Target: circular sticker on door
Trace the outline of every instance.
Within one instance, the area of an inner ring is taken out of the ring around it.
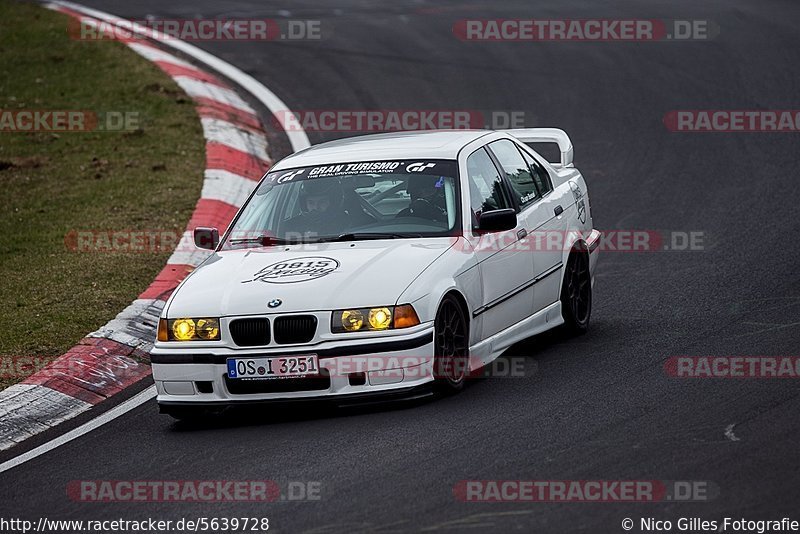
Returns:
[[[280,284],[300,282],[316,279],[327,275],[339,268],[340,264],[336,259],[325,257],[302,257],[284,260],[267,266],[255,273],[252,279],[243,281],[243,283],[258,281]]]

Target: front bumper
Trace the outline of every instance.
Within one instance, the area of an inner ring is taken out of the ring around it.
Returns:
[[[153,377],[156,385],[158,403],[165,406],[194,406],[217,407],[267,401],[286,401],[334,398],[351,399],[383,393],[396,394],[415,390],[433,381],[433,325],[428,328],[408,335],[377,338],[350,343],[324,343],[307,347],[293,347],[284,349],[240,350],[225,348],[198,351],[155,349],[151,355]],[[310,378],[291,378],[248,381],[227,378],[227,359],[232,358],[292,355],[290,354],[318,354],[321,375]]]

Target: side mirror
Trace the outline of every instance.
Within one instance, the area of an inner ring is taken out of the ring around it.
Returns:
[[[194,229],[193,235],[194,237],[194,242],[197,247],[201,249],[212,250],[212,251],[216,249],[219,243],[219,233],[217,228],[199,227]]]
[[[514,229],[517,225],[517,216],[515,210],[509,208],[489,211],[482,213],[479,218],[477,231],[485,233],[498,232],[510,230]]]

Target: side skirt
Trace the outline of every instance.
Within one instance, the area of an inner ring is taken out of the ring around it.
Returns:
[[[551,305],[480,342],[470,347],[470,370],[473,371],[494,361],[504,351],[513,344],[561,325],[564,321],[561,312],[561,301],[556,301]]]

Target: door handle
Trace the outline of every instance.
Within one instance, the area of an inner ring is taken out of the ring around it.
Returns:
[[[517,233],[518,239],[522,240],[523,239],[528,235],[527,230],[523,228],[523,229],[518,230]]]
[[[554,209],[555,216],[560,216],[563,212],[564,210],[562,206],[561,205],[557,205]]]

